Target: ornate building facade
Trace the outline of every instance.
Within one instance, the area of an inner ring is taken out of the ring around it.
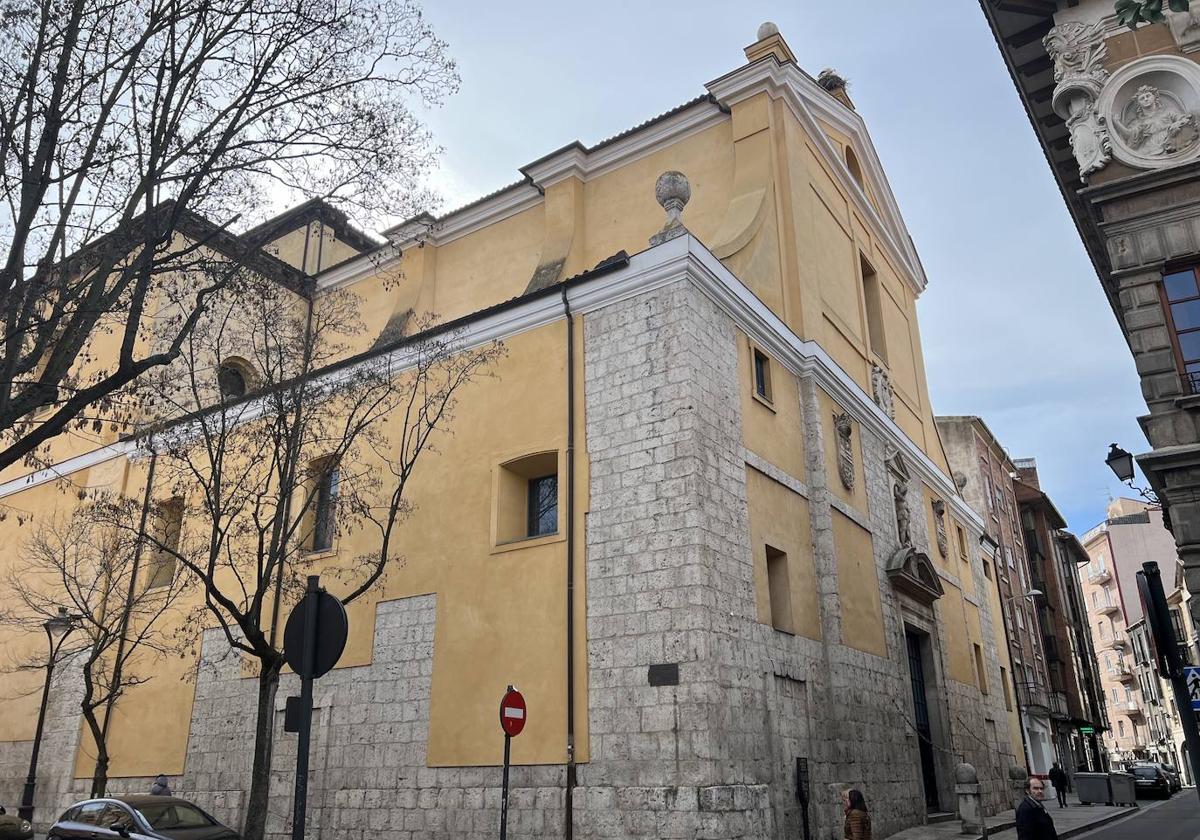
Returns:
[[[955,765],[975,764],[988,811],[1007,807],[1009,725],[997,621],[980,541],[986,525],[955,487],[930,406],[914,303],[927,282],[862,120],[835,74],[806,75],[773,25],[763,25],[741,64],[683,106],[594,146],[572,143],[522,168],[519,182],[440,218],[424,217],[386,231],[387,248],[299,212],[254,230],[253,244],[314,279],[316,294],[347,288],[363,301],[365,326],[355,363],[402,360],[422,311],[454,324],[468,347],[499,339],[508,351],[490,379],[465,391],[453,435],[422,463],[402,541],[406,560],[351,610],[351,639],[338,667],[318,683],[310,807],[312,833],[343,837],[477,837],[497,820],[502,742],[495,706],[507,683],[524,689],[530,722],[514,744],[510,825],[517,836],[826,836],[841,824],[840,791],[858,785],[874,803],[880,837],[955,808]],[[207,629],[196,648],[120,698],[110,728],[112,790],[142,790],[156,773],[170,775],[174,789],[236,825],[246,808],[255,683],[218,629]],[[32,511],[69,508],[74,489],[115,488],[128,498],[158,498],[142,439],[107,437],[97,445],[63,441],[52,470],[0,475],[0,497]],[[36,820],[42,826],[87,789],[92,758],[77,715],[78,675],[66,666],[56,675],[39,778]],[[37,713],[29,678],[6,698],[0,721],[0,797],[16,799]],[[290,811],[291,736],[278,730],[268,833],[283,836]],[[368,536],[335,533],[311,561],[318,572],[351,562]],[[0,523],[0,539],[19,546],[24,535],[11,520]],[[529,516],[535,486],[545,509]]]

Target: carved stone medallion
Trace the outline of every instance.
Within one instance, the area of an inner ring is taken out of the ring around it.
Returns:
[[[1144,169],[1160,169],[1200,160],[1200,65],[1188,58],[1176,55],[1157,54],[1140,58],[1123,66],[1114,73],[1105,85],[1096,106],[1101,118],[1109,128],[1113,156],[1125,164]]]
[[[852,438],[853,425],[849,413],[844,412],[840,413],[834,413],[833,418],[837,438],[838,472],[842,484],[846,490],[853,490],[855,478],[855,465],[853,453]]]
[[[877,364],[872,363],[871,376],[872,389],[874,401],[890,418],[895,419],[894,395],[888,371]]]
[[[932,509],[934,513],[937,549],[943,558],[948,557],[948,540],[945,516],[945,501],[938,499],[932,500]]]
[[[1123,140],[1132,148],[1153,156],[1168,156],[1183,152],[1195,145],[1200,137],[1195,116],[1185,111],[1180,98],[1168,91],[1163,91],[1153,85],[1141,85],[1125,104],[1119,114],[1114,114],[1114,125]]]

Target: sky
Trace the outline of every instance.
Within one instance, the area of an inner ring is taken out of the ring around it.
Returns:
[[[983,17],[974,0],[933,4],[793,2],[610,2],[602,4],[444,0],[424,9],[439,36],[446,40],[462,74],[461,90],[438,109],[420,112],[445,152],[433,182],[449,210],[520,178],[518,168],[575,139],[590,145],[706,92],[703,84],[744,63],[743,47],[753,42],[760,22],[774,20],[804,69],[814,74],[832,66],[850,82],[849,93],[864,118],[930,281],[917,306],[934,412],[980,415],[1014,458],[1036,457],[1041,483],[1077,534],[1102,521],[1109,496],[1130,495],[1103,463],[1111,441],[1136,454],[1149,449],[1135,417],[1146,412],[1133,362]]]

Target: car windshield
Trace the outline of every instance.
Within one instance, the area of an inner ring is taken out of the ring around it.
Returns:
[[[170,802],[142,805],[137,809],[143,818],[153,829],[162,830],[185,828],[207,827],[215,824],[205,814],[195,807],[185,803]]]
[[[1142,778],[1155,779],[1158,775],[1158,769],[1151,767],[1134,767],[1133,772],[1137,777]]]

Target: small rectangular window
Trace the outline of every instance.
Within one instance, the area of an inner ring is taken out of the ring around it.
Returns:
[[[768,545],[765,547],[768,577],[768,582],[771,610],[771,623],[775,629],[789,633],[794,633],[787,554]]]
[[[982,650],[979,644],[973,644],[978,686],[982,694],[988,694],[988,687],[984,659]]]
[[[156,504],[152,521],[153,535],[148,547],[147,579],[146,588],[151,589],[170,585],[174,578],[177,561],[175,554],[179,546],[183,515],[183,498],[176,497]]]
[[[526,533],[528,537],[538,537],[556,533],[558,529],[558,484],[557,473],[530,479],[528,483],[527,496],[527,528]]]
[[[326,551],[332,548],[336,530],[336,510],[340,476],[338,468],[334,463],[326,461],[319,466],[316,474],[315,497],[312,501],[312,534],[310,547],[311,551]]]
[[[983,573],[986,578],[990,580],[992,578],[991,565],[986,558],[982,558],[982,567]]]
[[[967,544],[967,539],[965,530],[960,526],[956,524],[956,533],[959,555],[961,560],[965,561],[969,561],[969,554]]]
[[[772,402],[772,395],[770,361],[768,357],[755,347],[753,351],[754,385],[756,394],[767,402]]]
[[[1008,711],[1012,711],[1013,705],[1010,682],[1008,678],[1006,668],[1000,667],[1000,673],[1006,708]]]
[[[882,301],[881,285],[877,273],[860,253],[860,263],[867,322],[868,340],[871,351],[886,363],[887,357]]]

